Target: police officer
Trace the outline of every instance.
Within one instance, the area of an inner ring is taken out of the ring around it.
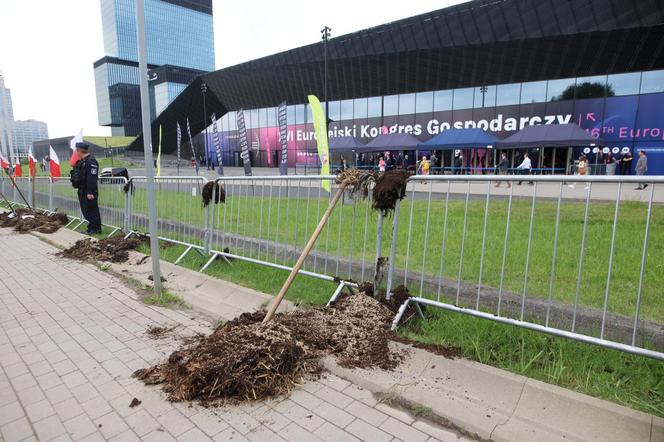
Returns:
[[[71,175],[71,180],[73,187],[77,188],[79,201],[82,214],[88,222],[88,228],[85,234],[96,234],[101,233],[101,219],[98,204],[98,182],[99,166],[97,160],[89,152],[89,145],[84,142],[79,142],[75,144],[77,153],[79,159],[72,170]]]

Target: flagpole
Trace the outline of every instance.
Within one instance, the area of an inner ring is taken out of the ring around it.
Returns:
[[[136,0],[136,24],[138,48],[139,70],[139,78],[144,149],[144,154],[146,173],[147,198],[149,217],[149,227],[154,289],[155,295],[161,297],[162,288],[160,266],[160,255],[155,197],[154,172],[152,149],[152,141],[148,83],[147,54],[147,48],[145,30],[145,11],[144,0]]]

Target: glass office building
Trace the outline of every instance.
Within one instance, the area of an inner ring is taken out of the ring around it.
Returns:
[[[150,77],[151,107],[153,118],[163,110],[193,78],[205,72],[214,70],[214,53],[212,7],[212,0],[145,0],[148,63],[151,73]],[[112,127],[113,135],[136,135],[141,131],[140,102],[137,55],[135,0],[101,0],[101,8],[105,56],[94,63],[99,124]]]

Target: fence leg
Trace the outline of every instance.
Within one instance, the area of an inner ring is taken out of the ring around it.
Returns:
[[[191,251],[192,247],[193,246],[188,246],[184,252],[180,255],[174,263],[176,265],[178,265],[181,260]]]
[[[330,299],[326,305],[326,306],[330,306],[332,303],[336,302],[337,299],[341,293],[345,285],[345,282],[340,282]]]
[[[382,236],[384,215],[380,210],[378,214],[377,230],[376,251],[376,255],[374,277],[374,293],[378,292],[380,281],[379,282],[381,272],[382,260],[381,261],[382,249]]]
[[[219,254],[220,253],[215,252],[212,256],[207,262],[200,270],[200,272],[203,272],[212,264]]]
[[[392,323],[391,329],[392,331],[396,330],[397,327],[402,317],[406,311],[409,304],[412,298],[408,298],[400,307]]]
[[[397,200],[395,206],[393,217],[392,235],[392,239],[389,258],[389,268],[387,277],[386,298],[388,300],[390,300],[392,295],[392,290],[393,278],[395,267],[395,259],[397,242],[398,230],[398,220],[399,216],[400,200]]]

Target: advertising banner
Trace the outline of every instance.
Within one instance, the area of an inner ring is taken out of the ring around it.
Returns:
[[[237,117],[236,119],[238,131],[239,139],[239,145],[244,166],[245,176],[252,176],[251,164],[247,134],[244,113],[242,109],[237,112]]]
[[[279,164],[280,175],[288,175],[288,137],[287,114],[287,103],[285,101],[278,105],[278,111],[279,139],[281,147],[281,152]]]
[[[223,177],[223,172],[222,151],[221,144],[218,132],[217,122],[215,113],[212,113],[211,118],[212,123],[213,127],[213,132],[212,134],[214,146],[218,164],[218,175]]]
[[[187,118],[187,131],[189,139],[191,149],[192,157],[192,161],[194,164],[197,176],[199,173],[199,167],[198,160],[196,156],[190,125],[188,117]]]
[[[176,126],[176,143],[177,165],[177,175],[179,176],[180,167],[181,153],[181,147],[182,137],[181,128],[178,122],[177,121]]]
[[[326,120],[324,111],[320,102],[317,97],[313,95],[309,95],[308,98],[311,108],[317,144],[318,153],[321,165],[320,174],[322,176],[326,176],[330,174],[328,139]],[[329,192],[331,187],[329,181],[325,180],[321,184],[323,188]]]

